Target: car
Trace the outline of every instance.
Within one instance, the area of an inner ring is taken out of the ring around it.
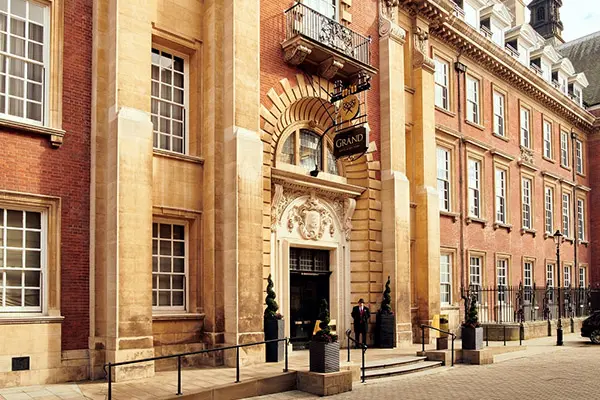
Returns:
[[[589,337],[592,343],[596,344],[600,344],[600,310],[598,310],[593,312],[590,316],[583,321],[581,331],[581,337]]]

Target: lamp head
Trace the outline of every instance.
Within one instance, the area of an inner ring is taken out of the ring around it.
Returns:
[[[561,230],[557,230],[554,234],[553,236],[557,244],[561,243],[563,236],[563,234],[559,231]]]

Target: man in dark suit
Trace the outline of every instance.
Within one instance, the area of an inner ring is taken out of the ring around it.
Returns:
[[[358,347],[357,344],[360,343],[366,344],[366,335],[368,328],[368,322],[370,318],[370,313],[369,308],[364,305],[364,300],[361,298],[359,301],[357,306],[354,306],[351,315],[354,321],[354,325],[355,337],[356,342],[355,346]],[[362,333],[362,341],[360,341],[360,336]]]

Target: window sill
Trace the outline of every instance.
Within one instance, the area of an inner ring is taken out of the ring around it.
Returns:
[[[205,160],[201,157],[194,156],[172,152],[154,148],[152,153],[157,156],[179,160],[203,165]]]
[[[585,240],[581,240],[577,242],[579,243],[579,244],[584,246],[587,247],[588,247],[589,243],[589,242]]]
[[[544,239],[550,239],[554,240],[554,233],[550,232],[545,232],[544,235]]]
[[[459,214],[457,213],[446,211],[440,211],[440,216],[448,217],[452,218],[453,222],[456,222],[458,218]]]
[[[152,315],[152,321],[167,321],[190,320],[204,320],[206,314],[202,313],[197,313],[175,312],[170,313],[166,312],[162,313],[158,312]]]
[[[63,316],[32,315],[29,316],[21,314],[23,316],[11,316],[13,315],[0,316],[0,325],[10,325],[33,324],[41,324],[60,323],[64,320]]]
[[[476,223],[480,224],[485,227],[486,225],[487,227],[488,222],[487,220],[477,217],[467,217],[466,219],[466,223],[467,225],[471,223]]]
[[[478,129],[482,131],[486,130],[485,129],[485,127],[477,123],[469,121],[470,120],[465,120],[465,123]]]
[[[567,165],[565,165],[561,163],[560,165],[561,167],[562,168],[566,170],[571,171],[571,168]]]
[[[551,163],[556,163],[556,161],[554,159],[546,157],[547,156],[542,156],[542,159]]]
[[[454,311],[460,311],[460,307],[455,305],[449,304],[441,304],[440,308],[441,310]]]
[[[587,176],[583,173],[577,172],[576,171],[576,175],[581,177],[584,178]]]
[[[0,117],[0,127],[17,130],[25,133],[29,133],[36,134],[49,137],[51,145],[56,148],[60,147],[63,143],[63,139],[65,135],[65,130],[59,129],[43,126],[36,125],[24,122],[16,121],[6,118]]]
[[[436,110],[441,112],[451,117],[456,117],[456,113],[453,112],[447,109],[445,109],[442,107],[436,105],[435,108]]]
[[[496,221],[493,225],[494,229],[498,229],[500,228],[505,229],[509,232],[511,232],[513,228],[513,226],[509,224],[497,222]]]
[[[492,133],[492,137],[493,136],[497,138],[506,142],[509,142],[509,139],[505,136],[500,135],[496,133]]]
[[[521,235],[530,234],[534,237],[536,236],[537,231],[535,229],[525,228],[521,228]]]
[[[574,243],[574,238],[566,237],[564,237],[564,241],[569,242],[572,244]]]

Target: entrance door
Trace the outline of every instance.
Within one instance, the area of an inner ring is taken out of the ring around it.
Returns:
[[[323,298],[329,303],[329,252],[324,250],[290,248],[290,337],[293,349],[307,348],[314,329],[319,312],[320,303]]]

